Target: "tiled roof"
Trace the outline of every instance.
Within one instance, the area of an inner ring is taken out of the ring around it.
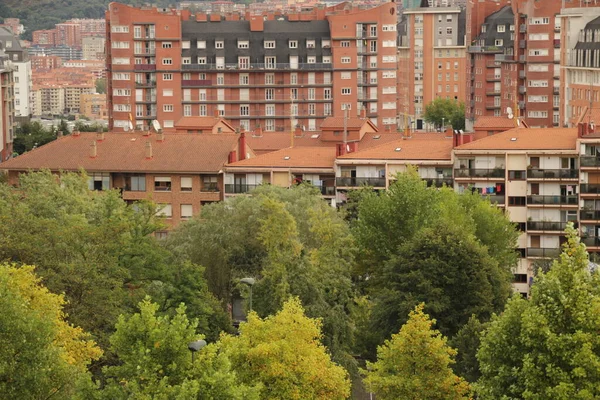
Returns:
[[[457,147],[456,150],[576,150],[577,128],[514,128],[509,130],[468,143]]]
[[[39,169],[46,168],[53,170],[77,170],[82,168],[88,171],[121,172],[218,172],[228,160],[229,153],[237,147],[238,136],[234,134],[204,135],[174,134],[164,135],[164,141],[158,141],[158,135],[145,136],[141,133],[106,133],[102,142],[96,140],[96,133],[82,133],[78,136],[71,135],[65,136],[29,152],[0,164],[0,169],[17,170]],[[145,149],[147,140],[151,143],[153,156],[150,160],[145,158]],[[94,159],[90,157],[90,148],[93,141],[96,141],[97,155]]]
[[[323,122],[320,127],[322,129],[333,129],[338,128],[343,129],[344,123],[344,117],[327,117]],[[379,130],[367,119],[364,119],[356,117],[347,118],[347,125],[346,125],[348,129],[360,129],[365,123],[369,123],[375,131]]]
[[[511,129],[515,127],[515,123],[514,120],[499,116],[480,116],[475,120],[474,127],[476,129]]]
[[[198,116],[196,117],[183,117],[178,120],[175,124],[175,128],[212,128],[221,121],[222,121],[229,126],[229,124],[221,118],[215,117],[202,117]]]
[[[581,115],[576,119],[576,124],[581,123],[589,123],[593,122],[596,126],[600,126],[600,108],[589,108],[589,106],[584,106]]]
[[[393,141],[362,150],[360,143],[358,152],[346,154],[338,158],[340,159],[370,159],[393,160],[451,160],[451,155],[453,142],[451,138],[447,138],[440,134],[415,134],[412,138],[397,139]]]
[[[287,148],[271,152],[252,158],[229,164],[225,167],[243,167],[256,168],[260,167],[269,168],[275,168],[279,167],[286,168],[326,168],[333,169],[337,149],[333,146],[321,147],[313,147],[297,146],[299,147]]]

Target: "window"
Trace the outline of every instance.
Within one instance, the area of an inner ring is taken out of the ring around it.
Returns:
[[[163,80],[165,81],[169,81],[173,80],[173,76],[172,73],[163,73]]]
[[[172,48],[172,43],[170,42],[162,42],[162,48],[167,49]]]
[[[324,48],[329,48],[331,47],[331,43],[330,39],[322,39],[321,43],[321,47]]]
[[[451,27],[447,27],[446,30],[446,34],[448,35],[452,35],[453,31],[453,28]]]
[[[508,205],[511,206],[525,206],[526,204],[526,197],[521,197],[509,196],[508,199]]]
[[[117,112],[130,112],[131,110],[131,106],[128,104],[114,104],[113,106],[113,110]]]
[[[190,49],[190,41],[182,41],[182,49]]]
[[[157,191],[171,191],[171,177],[160,177],[158,176],[154,178],[154,190]]]
[[[199,89],[199,101],[205,101],[207,100],[206,89]]]
[[[243,69],[249,69],[250,65],[250,57],[245,56],[243,57],[238,57],[238,68]]]
[[[351,72],[342,72],[341,75],[341,79],[351,79]]]
[[[192,106],[188,104],[187,104],[183,106],[183,115],[187,117],[192,116]]]
[[[276,131],[275,130],[275,120],[273,119],[266,119],[265,122],[265,131],[270,132]]]
[[[290,91],[291,100],[292,99],[297,100],[298,98],[298,89],[296,88],[292,88]]]
[[[529,24],[532,25],[540,25],[549,24],[549,18],[547,17],[540,17],[538,18],[530,18],[529,20]]]
[[[308,91],[308,100],[314,100],[316,99],[315,94],[315,88],[309,88]]]
[[[369,28],[369,32],[371,37],[377,37],[377,25],[371,25]]]
[[[509,170],[508,174],[509,178],[509,180],[525,180],[526,178],[526,171],[524,170]]]
[[[126,184],[125,190],[130,191],[146,191],[146,180],[145,175],[133,175],[128,178],[128,182]]]
[[[297,84],[297,73],[291,73],[290,76],[290,84],[294,84],[293,85]]]
[[[163,96],[168,97],[172,97],[173,95],[173,90],[171,89],[163,89]]]
[[[197,63],[203,65],[207,64],[207,58],[205,57],[198,57],[197,59]]]
[[[312,64],[316,63],[316,56],[308,56],[307,58],[307,62],[308,64]]]
[[[268,49],[272,49],[276,48],[276,41],[272,40],[268,40],[270,41],[264,41],[264,48]]]
[[[191,192],[192,190],[192,177],[181,177],[180,180],[181,191],[184,192]]]
[[[128,49],[129,47],[129,42],[125,41],[121,42],[122,41],[114,41],[113,43],[112,41],[111,47],[114,49]],[[10,43],[12,43],[11,41]]]
[[[316,104],[314,103],[309,103],[308,108],[308,112],[311,116],[316,114]]]
[[[113,74],[113,80],[130,80],[130,73],[120,73],[118,72]]]
[[[549,50],[547,49],[530,49],[529,52],[529,56],[546,56],[549,54]]]
[[[266,116],[275,116],[275,105],[273,104],[268,104],[266,105],[265,106],[265,112]]]
[[[329,116],[332,114],[332,104],[330,103],[325,103],[324,106],[324,115]]]
[[[192,218],[193,214],[193,206],[190,204],[181,204],[180,207],[181,215],[181,219],[188,219]]]
[[[201,104],[199,107],[199,116],[207,116],[207,106],[205,104]]]
[[[306,47],[309,49],[314,49],[316,45],[316,41],[313,39],[310,39],[306,40]]]
[[[162,60],[162,64],[165,65],[172,65],[173,63],[172,58],[163,58]]]
[[[503,40],[501,39],[495,39],[495,43],[494,41],[495,46],[503,46]]]
[[[298,41],[296,40],[290,40],[289,43],[289,48],[294,49],[296,49],[298,46]]]
[[[215,48],[218,49],[223,49],[224,47],[224,41],[222,40],[216,40],[215,43]]]
[[[341,91],[342,95],[350,95],[351,93],[351,88],[342,88]]]
[[[242,73],[244,74],[239,74],[239,84],[242,85],[248,85],[249,83],[249,75],[246,73]]]
[[[163,111],[166,112],[173,112],[173,105],[171,104],[164,104],[163,107]]]
[[[340,44],[341,47],[346,47],[346,48],[350,47],[350,41],[341,41]]]
[[[325,88],[324,91],[324,97],[322,97],[326,100],[330,100],[332,99],[331,94],[331,89],[329,88]]]
[[[497,32],[501,33],[504,32],[505,32],[505,30],[506,26],[504,25],[498,25],[497,28]]]
[[[241,49],[248,49],[249,47],[249,41],[247,40],[238,40],[238,48]]]
[[[265,57],[265,68],[270,69],[275,69],[276,67],[276,57],[272,56],[269,56]]]
[[[224,85],[224,74],[220,73],[218,74],[217,75],[217,85]]]
[[[142,38],[142,33],[141,26],[134,26],[134,38]]]
[[[240,108],[240,116],[248,116],[250,115],[249,106],[250,105],[241,105]]]
[[[382,31],[396,31],[396,25],[392,24],[387,24],[389,25],[382,25]],[[415,22],[418,23],[416,16],[415,18]]]
[[[208,192],[217,192],[219,191],[218,186],[218,177],[216,176],[204,175],[206,176],[202,176],[202,187],[201,191]]]
[[[395,55],[391,55],[389,56],[383,56],[382,58],[382,62],[385,63],[395,63],[396,61],[396,57]]]
[[[392,78],[396,78],[396,71],[383,71],[382,74],[382,78],[385,79]],[[422,77],[422,74],[419,75]],[[421,79],[422,81],[422,78]]]
[[[204,40],[198,40],[197,43],[197,49],[206,49],[206,41]]]
[[[90,190],[102,191],[103,190],[110,190],[110,173],[90,173],[88,180],[88,186]]]
[[[274,98],[274,89],[268,88],[269,89],[265,89],[265,100],[273,100]]]
[[[130,96],[131,94],[131,90],[129,89],[113,89],[113,96]]]
[[[341,57],[341,63],[348,64],[351,62],[351,58],[349,57]]]
[[[111,32],[114,33],[129,33],[129,26],[123,25],[114,25],[112,26],[111,27]]]
[[[191,64],[191,57],[182,57],[182,64]]]
[[[162,204],[157,206],[157,214],[158,216],[162,216],[166,218],[171,218],[172,216],[172,208],[171,204]]]
[[[130,63],[130,58],[117,57],[113,57],[115,58],[112,58],[112,64],[117,65],[129,65]]]

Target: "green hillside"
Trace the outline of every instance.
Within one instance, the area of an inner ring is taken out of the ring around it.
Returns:
[[[113,0],[0,0],[0,19],[10,17],[20,18],[25,27],[26,31],[22,38],[27,39],[31,39],[31,32],[40,29],[51,29],[56,24],[72,18],[103,18],[107,5]],[[176,2],[174,0],[150,0],[147,2],[159,5],[165,5]],[[144,2],[132,0],[122,0],[121,2],[127,4],[139,4]]]

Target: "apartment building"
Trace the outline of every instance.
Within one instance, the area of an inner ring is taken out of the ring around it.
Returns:
[[[105,44],[106,40],[104,37],[96,36],[91,36],[87,37],[82,37],[82,54],[83,60],[105,60]]]
[[[35,45],[28,48],[29,54],[33,56],[54,56],[59,57],[63,60],[78,60],[82,58],[82,52],[81,47],[75,47],[63,45],[53,46],[47,46]]]
[[[24,32],[24,28],[23,24],[20,23],[20,19],[18,18],[4,18],[4,23],[0,25],[0,27],[6,27],[10,29],[14,36],[18,37],[20,34]]]
[[[60,68],[62,65],[62,58],[57,56],[41,55],[31,55],[30,58],[32,67],[31,67],[33,71],[40,70],[47,70],[56,68]]]
[[[426,105],[438,97],[464,102],[466,91],[466,62],[465,25],[466,11],[464,7],[456,6],[453,2],[423,1],[418,8],[404,8],[400,31],[398,53],[399,64],[398,71],[399,111],[400,127],[415,129],[431,129],[436,128],[425,123],[423,116]]]
[[[19,39],[13,33],[10,29],[4,27],[0,27],[0,40],[4,45],[4,51],[8,57],[12,65],[14,82],[14,105],[15,117],[29,117],[31,114],[30,100],[32,88],[32,71],[31,62],[27,50],[21,46]]]
[[[247,150],[240,134],[202,135],[174,134],[167,135],[133,132],[114,134],[74,132],[2,164],[2,169],[8,171],[9,183],[17,185],[19,175],[30,170],[49,169],[54,172],[86,170],[89,176],[89,189],[99,191],[113,189],[119,190],[123,199],[129,202],[146,199],[150,199],[159,205],[158,213],[164,217],[168,226],[174,226],[199,213],[202,206],[212,202],[223,200],[223,179],[221,171],[225,163],[235,161],[239,155],[252,154],[251,150]]]
[[[94,94],[96,90],[94,84],[84,83],[59,83],[55,84],[49,83],[35,83],[33,87],[32,96],[32,115],[36,116],[53,115],[80,114],[81,96],[86,95]]]
[[[107,12],[107,52],[109,109],[111,113],[110,127],[120,131],[128,125],[130,113],[138,126],[146,126],[156,118],[168,131],[182,116],[211,116],[217,114],[231,121],[233,127],[251,130],[259,127],[265,131],[289,132],[297,125],[308,131],[316,131],[327,116],[342,116],[346,110],[350,116],[359,116],[364,109],[373,124],[396,128],[397,102],[396,23],[395,2],[367,9],[353,7],[346,3],[331,8],[313,8],[285,14],[267,13],[263,15],[237,14],[192,14],[187,10],[158,9],[150,7],[136,8],[113,2]]]
[[[78,68],[87,73],[91,73],[94,80],[106,78],[106,67],[103,61],[99,60],[67,60],[62,63],[62,68]]]
[[[80,101],[79,112],[81,115],[91,119],[99,119],[108,120],[108,114],[106,106],[106,94],[89,94],[85,93],[80,95]]]
[[[0,46],[0,163],[9,159],[12,155],[12,147],[14,131],[14,74],[14,67],[8,56]]]

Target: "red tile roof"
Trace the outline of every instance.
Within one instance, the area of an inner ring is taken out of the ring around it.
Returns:
[[[0,169],[15,170],[41,169],[46,168],[53,170],[77,170],[82,168],[87,171],[122,172],[174,172],[189,173],[218,172],[228,160],[229,153],[237,147],[238,135],[232,134],[206,135],[174,134],[166,134],[163,141],[159,141],[158,135],[145,136],[141,133],[106,133],[102,141],[96,141],[96,133],[82,133],[78,136],[72,135],[65,136],[29,152],[0,164]],[[145,158],[146,142],[151,142],[153,156],[150,160]],[[95,140],[98,154],[95,158],[90,158],[90,146]]]
[[[273,168],[324,168],[333,169],[337,149],[333,146],[321,147],[313,147],[297,146],[299,147],[287,148],[271,152],[252,158],[226,165],[226,167]]]
[[[359,151],[343,155],[338,159],[369,159],[392,160],[451,160],[451,155],[453,144],[452,138],[447,138],[442,134],[416,134],[409,138],[398,139],[396,134],[396,140],[362,150],[359,143]]]
[[[505,116],[479,116],[475,121],[474,125],[474,129],[511,129],[516,127],[514,119],[509,119]]]
[[[515,128],[490,136],[456,147],[456,150],[576,150],[577,128],[521,128]]]

